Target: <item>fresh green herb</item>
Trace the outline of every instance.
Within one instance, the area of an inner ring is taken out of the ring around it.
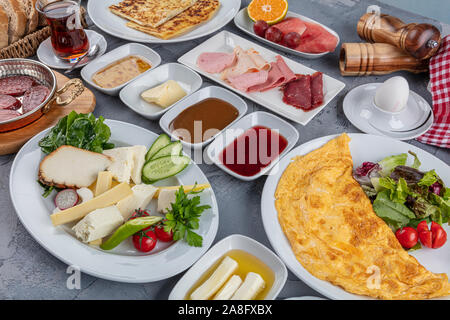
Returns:
[[[421,163],[416,154],[417,153],[411,152],[413,151],[408,151],[408,153],[412,155],[414,157],[414,161],[412,165],[410,166],[415,169],[419,169],[419,168],[421,165]]]
[[[379,192],[373,204],[373,208],[377,215],[385,221],[389,225],[396,229],[407,225],[411,220],[416,218],[415,214],[409,208],[403,204],[395,202],[390,199],[390,190],[385,190],[380,192]]]
[[[108,142],[111,135],[110,129],[104,122],[104,118],[100,116],[97,120],[92,113],[88,114],[83,114],[72,111],[71,113],[59,120],[59,121],[44,138],[39,141],[39,145],[44,153],[48,154],[55,150],[62,145],[71,145],[83,149],[101,153],[105,149],[109,149],[114,147],[114,144]]]
[[[383,177],[389,176],[389,175],[395,168],[396,167],[401,165],[405,165],[407,160],[407,153],[403,153],[401,154],[387,157],[382,160],[378,163],[381,167],[382,169],[380,173]]]
[[[421,180],[417,183],[420,186],[424,186],[428,187],[432,185],[436,182],[438,181],[438,177],[434,169],[426,173],[425,174]]]
[[[204,210],[211,208],[209,205],[200,205],[200,196],[196,196],[189,199],[188,195],[197,194],[203,191],[195,191],[195,186],[190,192],[185,193],[182,185],[179,189],[176,193],[176,198],[175,202],[171,204],[171,209],[166,213],[164,224],[164,230],[167,232],[173,232],[173,238],[175,241],[183,239],[191,246],[198,247],[202,247],[202,237],[193,231],[199,228],[199,219]]]

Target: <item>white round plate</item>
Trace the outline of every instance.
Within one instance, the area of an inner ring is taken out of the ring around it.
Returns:
[[[279,163],[279,170],[267,178],[262,195],[261,206],[263,223],[266,233],[273,248],[289,269],[300,279],[312,288],[330,299],[368,299],[368,297],[352,294],[326,281],[320,280],[309,273],[296,258],[287,239],[284,234],[279,223],[274,201],[274,194],[281,176],[293,157],[306,154],[322,146],[338,135],[333,135],[312,140],[290,151]],[[351,139],[350,148],[353,159],[354,166],[358,166],[365,161],[377,162],[388,156],[406,152],[410,150],[416,153],[422,163],[420,170],[425,171],[435,169],[446,185],[450,185],[450,168],[442,161],[430,154],[412,145],[386,137],[363,134],[349,134]],[[438,249],[424,248],[411,253],[424,266],[429,270],[436,273],[446,273],[450,276],[450,240],[445,245]],[[446,223],[443,228],[449,233],[450,228]]]
[[[45,64],[52,68],[59,69],[69,69],[72,67],[72,63],[67,62],[60,59],[56,56],[53,50],[51,42],[51,38],[49,37],[40,44],[37,51],[37,56],[40,61]],[[92,59],[86,59],[78,64],[76,68],[80,68],[99,57],[105,53],[107,48],[107,43],[104,37],[100,34],[92,30],[85,30],[89,40],[90,45],[98,43],[99,47],[99,50],[96,56]]]
[[[365,133],[385,136],[400,140],[406,140],[413,139],[424,134],[431,126],[434,120],[433,112],[427,101],[415,92],[411,90],[406,109],[393,117],[402,119],[405,124],[405,128],[397,129],[402,131],[391,131],[387,124],[392,116],[378,110],[372,103],[377,87],[382,83],[369,83],[357,87],[348,92],[343,101],[343,107],[344,113],[349,121],[357,128]]]
[[[105,32],[119,38],[131,41],[147,43],[174,43],[196,39],[210,34],[220,29],[233,19],[239,10],[241,5],[241,0],[220,0],[220,9],[216,13],[213,18],[195,28],[191,31],[178,37],[170,39],[164,40],[136,30],[126,26],[127,20],[114,14],[109,9],[109,5],[118,4],[121,0],[104,0],[102,1],[89,1],[87,7],[88,14],[96,26]]]
[[[170,245],[159,242],[157,248],[149,254],[138,254],[134,248],[131,239],[128,239],[115,249],[107,252],[79,241],[63,227],[54,227],[49,217],[54,207],[52,196],[45,199],[41,196],[43,190],[36,181],[39,164],[44,155],[38,145],[39,140],[45,136],[49,128],[29,140],[18,153],[11,168],[10,179],[10,192],[13,205],[21,222],[36,241],[52,254],[67,264],[79,267],[81,271],[100,278],[121,282],[138,283],[153,282],[171,277],[183,271],[189,267],[206,252],[211,245],[217,233],[219,216],[215,195],[211,188],[201,193],[201,203],[210,205],[211,209],[205,210],[200,219],[200,227],[197,231],[203,238],[203,247],[190,247],[185,241],[179,241]],[[150,146],[158,135],[138,126],[114,120],[107,120],[106,124],[111,128],[111,140],[116,146],[139,145]],[[163,181],[165,185],[172,185],[178,182],[186,185],[208,183],[208,180],[196,164],[191,163],[183,172],[177,175],[177,179],[170,179]],[[155,212],[155,199],[148,208],[151,212]]]

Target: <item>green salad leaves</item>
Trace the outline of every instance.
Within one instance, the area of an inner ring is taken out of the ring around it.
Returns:
[[[179,189],[176,193],[176,201],[170,205],[171,207],[165,217],[164,226],[164,231],[169,232],[173,232],[173,238],[175,241],[183,239],[191,246],[198,247],[202,247],[202,237],[192,230],[199,229],[199,219],[204,210],[211,208],[209,205],[200,205],[200,196],[196,196],[189,198],[188,196],[192,194],[197,194],[203,191],[195,191],[195,186],[190,192],[185,193],[182,185]]]
[[[114,144],[108,142],[111,135],[110,129],[104,122],[104,118],[102,117],[97,118],[91,113],[87,114],[83,114],[72,111],[71,113],[59,120],[59,121],[44,138],[39,141],[39,145],[44,153],[48,154],[55,150],[62,145],[69,145],[83,149],[101,153],[105,149],[110,149],[114,147]]]

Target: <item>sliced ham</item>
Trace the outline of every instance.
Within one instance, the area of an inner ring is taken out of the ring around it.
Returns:
[[[20,116],[20,113],[17,112],[12,110],[2,110],[4,109],[0,110],[0,121],[6,121],[17,117]]]
[[[236,61],[236,56],[234,52],[230,54],[231,53],[211,52],[207,52],[200,54],[197,60],[197,64],[200,69],[206,72],[211,73],[219,73],[228,68],[234,65]]]
[[[22,106],[23,113],[26,113],[32,110],[38,106],[45,101],[45,100],[48,96],[50,92],[48,88],[45,86],[41,85],[37,85],[32,87],[26,91],[23,97]]]
[[[320,72],[315,72],[311,77],[311,102],[312,108],[315,108],[323,104],[324,99],[323,90],[323,74]]]
[[[284,60],[281,56],[276,56],[276,61],[271,63],[271,68],[268,74],[268,78],[267,78],[266,82],[253,86],[248,89],[249,92],[260,92],[269,90],[282,85],[296,78],[296,76],[293,72],[287,65]]]
[[[296,79],[289,82],[283,87],[283,100],[285,103],[304,110],[306,111],[311,109],[311,84],[310,75],[297,75]]]
[[[300,44],[295,50],[308,53],[316,53],[329,52],[334,51],[337,45],[337,39],[334,35],[329,32],[324,28],[316,23],[304,22],[307,28],[306,29],[301,36]]]
[[[268,69],[267,65],[271,66],[255,51],[244,51],[240,46],[236,46],[234,50],[237,59],[236,64],[231,67],[224,70],[221,75],[222,79],[225,80],[247,73],[255,72]]]
[[[269,72],[265,70],[263,70],[256,72],[244,73],[244,74],[233,77],[229,77],[228,79],[231,85],[235,88],[242,91],[247,92],[250,87],[256,86],[262,84],[266,82],[268,78]]]
[[[307,28],[306,24],[301,19],[292,17],[289,17],[280,22],[275,25],[283,34],[286,34],[292,32],[296,32],[302,35]]]
[[[20,96],[24,94],[28,89],[32,87],[35,81],[32,77],[28,76],[8,76],[10,77],[0,78],[0,94],[15,96]]]

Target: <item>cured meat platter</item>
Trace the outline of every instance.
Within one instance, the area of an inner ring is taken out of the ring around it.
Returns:
[[[197,64],[198,57],[203,53],[208,52],[219,52],[232,53],[236,47],[240,47],[244,50],[252,50],[258,53],[261,57],[267,61],[276,61],[278,55],[274,52],[259,45],[227,31],[222,31],[204,42],[179,58],[178,61],[205,76],[217,82],[227,88],[291,120],[300,124],[305,125],[317,114],[345,87],[344,83],[333,78],[323,73],[323,103],[316,108],[309,111],[305,111],[301,109],[285,103],[282,99],[282,95],[277,88],[261,92],[247,92],[237,89],[228,82],[224,81],[220,74],[209,73],[202,70]],[[296,74],[313,74],[317,71],[287,58],[283,59],[287,66]]]

